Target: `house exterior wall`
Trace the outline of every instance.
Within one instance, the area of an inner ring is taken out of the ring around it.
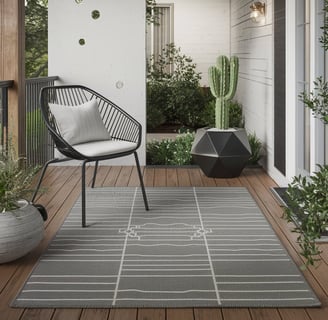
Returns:
[[[261,162],[268,172],[279,184],[286,184],[286,179],[274,166],[274,98],[273,49],[274,40],[273,35],[273,0],[266,0],[266,10],[265,19],[259,23],[252,22],[249,17],[250,11],[250,5],[249,1],[231,0],[231,55],[235,55],[239,57],[239,80],[235,99],[242,104],[245,121],[245,127],[248,132],[254,132],[264,145],[265,150],[265,154]]]
[[[299,31],[303,12],[301,1],[295,0],[286,0],[286,71],[285,75],[286,79],[286,170],[285,176],[274,167],[274,58],[274,21],[273,16],[275,0],[266,0],[266,10],[265,21],[260,24],[254,24],[249,19],[249,1],[231,0],[231,54],[239,56],[240,60],[240,74],[236,98],[242,103],[245,116],[246,129],[251,132],[255,132],[264,144],[266,153],[262,163],[272,178],[280,185],[286,185],[296,174],[308,175],[317,170],[317,164],[323,164],[325,160],[324,153],[325,149],[324,128],[322,122],[312,116],[310,120],[310,145],[309,150],[304,151],[304,120],[302,116],[304,112],[304,107],[299,98],[299,94],[304,88],[304,80],[298,75],[304,67],[304,49],[301,45],[304,40],[304,35]],[[309,9],[310,15],[309,19],[310,31],[309,37],[310,41],[309,68],[309,90],[314,90],[313,82],[316,78],[324,73],[325,66],[324,61],[324,54],[318,39],[322,32],[321,27],[323,23],[323,0],[311,0]],[[304,170],[304,152],[308,152],[307,156],[310,160],[310,167],[308,171]]]
[[[298,110],[297,106],[299,93],[296,87],[297,54],[296,49],[296,0],[286,0],[286,176],[280,173],[274,165],[274,59],[273,0],[266,0],[266,9],[265,20],[257,25],[249,19],[249,0],[162,0],[157,3],[174,3],[174,41],[183,53],[191,56],[198,66],[198,70],[203,73],[203,84],[207,86],[207,70],[219,54],[236,55],[240,58],[239,80],[236,98],[243,106],[246,129],[250,132],[255,132],[264,145],[265,155],[262,160],[262,164],[279,185],[285,185],[295,175],[299,173],[297,166],[298,160],[297,136],[299,136]],[[85,0],[78,4],[72,0],[49,0],[49,75],[58,75],[62,83],[78,83],[92,87],[125,108],[130,113],[143,125],[145,134],[146,115],[145,72],[146,68],[145,39],[145,0],[124,0],[120,1],[110,0]],[[312,122],[311,151],[312,172],[315,168],[316,163],[322,163],[323,153],[323,126],[314,118]],[[320,27],[316,25],[316,16],[320,16],[319,10],[322,6],[322,0],[316,0],[311,3],[313,15],[312,38],[316,40]],[[311,75],[313,79],[319,74],[323,64],[316,64],[318,54],[312,49]],[[145,164],[145,138],[140,151],[141,164]],[[100,11],[100,19],[94,21],[91,17],[91,12],[96,9]],[[131,164],[135,161],[129,157],[125,162],[120,160],[117,164]],[[84,38],[86,42],[85,46],[78,45],[79,38]]]
[[[85,0],[78,4],[73,0],[49,0],[49,75],[59,75],[60,83],[85,85],[99,92],[119,105],[139,121],[144,126],[143,143],[139,150],[140,163],[145,165],[145,121],[146,117],[145,72],[146,68],[145,47],[145,0]],[[110,164],[131,164],[135,162],[133,156],[112,160]],[[96,20],[92,19],[91,14],[92,10],[99,10],[100,18]],[[81,38],[85,39],[85,45],[81,46],[78,42]]]
[[[320,76],[325,76],[325,54],[319,40],[322,33],[321,27],[324,23],[324,14],[323,12],[324,0],[313,0],[309,1],[309,12],[308,23],[310,27],[310,31],[308,37],[310,44],[310,55],[306,58],[309,65],[307,69],[308,77],[308,84],[305,84],[304,77],[299,75],[305,69],[304,40],[304,34],[300,31],[303,21],[304,10],[302,1],[296,0],[286,0],[286,24],[287,28],[286,35],[286,55],[287,59],[286,84],[286,97],[288,107],[286,111],[287,124],[286,128],[287,132],[286,146],[287,158],[287,177],[291,177],[299,174],[308,175],[317,170],[317,164],[325,164],[325,139],[324,126],[322,122],[312,116],[310,120],[310,146],[308,151],[310,159],[310,167],[305,169],[304,166],[304,108],[298,96],[301,91],[308,86],[308,90],[313,91],[316,78]]]
[[[222,54],[226,55],[230,55],[230,0],[157,0],[158,5],[163,4],[173,4],[174,16],[174,42],[177,47],[181,47],[182,53],[192,57],[193,61],[197,64],[197,71],[202,73],[201,85],[208,86],[208,68],[215,63],[217,56]]]

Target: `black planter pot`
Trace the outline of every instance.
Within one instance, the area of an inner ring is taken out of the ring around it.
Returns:
[[[194,162],[199,165],[206,176],[216,178],[231,178],[239,176],[241,173],[251,155],[251,149],[248,140],[246,131],[243,129],[237,129],[221,130],[214,128],[202,128],[197,130],[191,152]]]

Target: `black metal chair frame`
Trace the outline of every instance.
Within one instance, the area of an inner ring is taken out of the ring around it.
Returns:
[[[142,125],[120,107],[100,94],[89,88],[79,85],[62,85],[58,86],[45,87],[41,89],[39,101],[42,116],[57,149],[60,153],[68,158],[55,158],[49,161],[44,165],[31,201],[34,201],[39,190],[46,171],[50,164],[71,160],[82,160],[82,166],[81,190],[82,210],[82,227],[86,227],[86,164],[90,162],[95,162],[94,170],[91,187],[93,188],[95,184],[99,161],[121,157],[134,154],[136,164],[145,207],[149,211],[149,207],[138,157],[137,150],[141,144],[142,130]],[[136,147],[131,150],[123,152],[106,155],[90,157],[84,155],[79,152],[62,137],[59,131],[58,127],[49,107],[49,103],[54,103],[69,106],[78,106],[92,99],[97,100],[100,113],[105,126],[113,140],[129,141],[136,143]]]

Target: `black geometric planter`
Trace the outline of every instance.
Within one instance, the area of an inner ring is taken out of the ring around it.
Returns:
[[[216,178],[232,178],[240,175],[248,160],[251,155],[251,151],[246,132],[244,129],[237,129],[221,130],[214,128],[209,129],[205,128],[197,130],[191,152],[194,162],[199,165],[206,176]]]

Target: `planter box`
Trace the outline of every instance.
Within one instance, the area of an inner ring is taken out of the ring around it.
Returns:
[[[44,227],[44,222],[38,209],[26,201],[21,208],[6,212],[0,213],[0,263],[6,263],[17,259],[25,255],[35,248],[39,244],[43,237]]]
[[[251,149],[248,141],[247,132],[243,129],[235,129],[221,130],[214,128],[203,128],[197,130],[191,152],[194,162],[199,165],[206,176],[216,178],[231,178],[239,176],[241,173],[251,155]]]

